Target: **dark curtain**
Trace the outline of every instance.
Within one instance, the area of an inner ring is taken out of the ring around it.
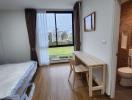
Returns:
[[[37,55],[35,47],[36,43],[36,17],[37,13],[35,9],[25,9],[25,15],[27,28],[29,39],[30,46],[30,50],[31,60],[39,61],[38,60]]]
[[[80,10],[81,2],[76,2],[73,9],[74,9],[73,13],[74,19],[74,50],[76,51],[80,51],[80,44],[81,46],[80,41]]]

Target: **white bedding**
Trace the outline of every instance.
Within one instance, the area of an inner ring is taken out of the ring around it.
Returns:
[[[29,61],[29,62],[14,64],[10,64],[0,65],[0,99],[10,97],[16,94],[15,92],[18,90],[16,89],[20,87],[24,80],[32,69],[33,70],[35,71],[32,73],[35,73],[37,66],[36,62],[32,61]]]

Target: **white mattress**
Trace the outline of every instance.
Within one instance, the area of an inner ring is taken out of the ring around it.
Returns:
[[[21,86],[27,78],[28,75],[28,79],[32,79],[33,75],[36,71],[37,67],[37,63],[33,61],[29,61],[29,62],[14,64],[10,64],[0,65],[0,99],[6,98],[8,97],[12,97],[13,95],[17,95],[16,93]]]

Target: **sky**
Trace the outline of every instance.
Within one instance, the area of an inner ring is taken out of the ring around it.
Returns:
[[[65,31],[70,34],[71,32],[72,34],[72,14],[68,14],[66,13],[64,14],[56,14],[57,29],[57,30],[61,31]],[[48,32],[56,31],[55,30],[55,17],[54,13],[48,13],[47,16],[47,24]]]

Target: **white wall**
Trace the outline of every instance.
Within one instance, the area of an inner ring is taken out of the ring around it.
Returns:
[[[4,52],[3,45],[1,38],[1,35],[0,38],[0,64],[3,64],[4,62],[4,53],[3,50]]]
[[[25,61],[30,60],[30,52],[28,36],[26,25],[25,18],[24,10],[20,11],[0,11],[0,58],[2,58],[2,60],[0,59],[1,61],[0,62],[4,63],[21,62]],[[4,57],[1,57],[2,56]]]
[[[83,0],[82,7],[82,20],[81,18],[82,26],[85,26],[84,25],[84,23],[83,18],[89,14],[94,11],[96,11],[96,31],[88,32],[84,32],[84,27],[83,27],[82,32],[82,51],[83,51],[90,54],[95,56],[103,60],[108,64],[107,81],[107,89],[106,91],[108,95],[110,95],[111,89],[111,77],[112,73],[111,71],[112,67],[116,67],[114,66],[112,66],[112,46],[113,40],[112,42],[113,34],[113,29],[114,11],[114,7],[113,7],[115,2],[113,1],[115,0]],[[99,78],[98,76],[100,76],[98,72],[95,72],[96,76]]]

